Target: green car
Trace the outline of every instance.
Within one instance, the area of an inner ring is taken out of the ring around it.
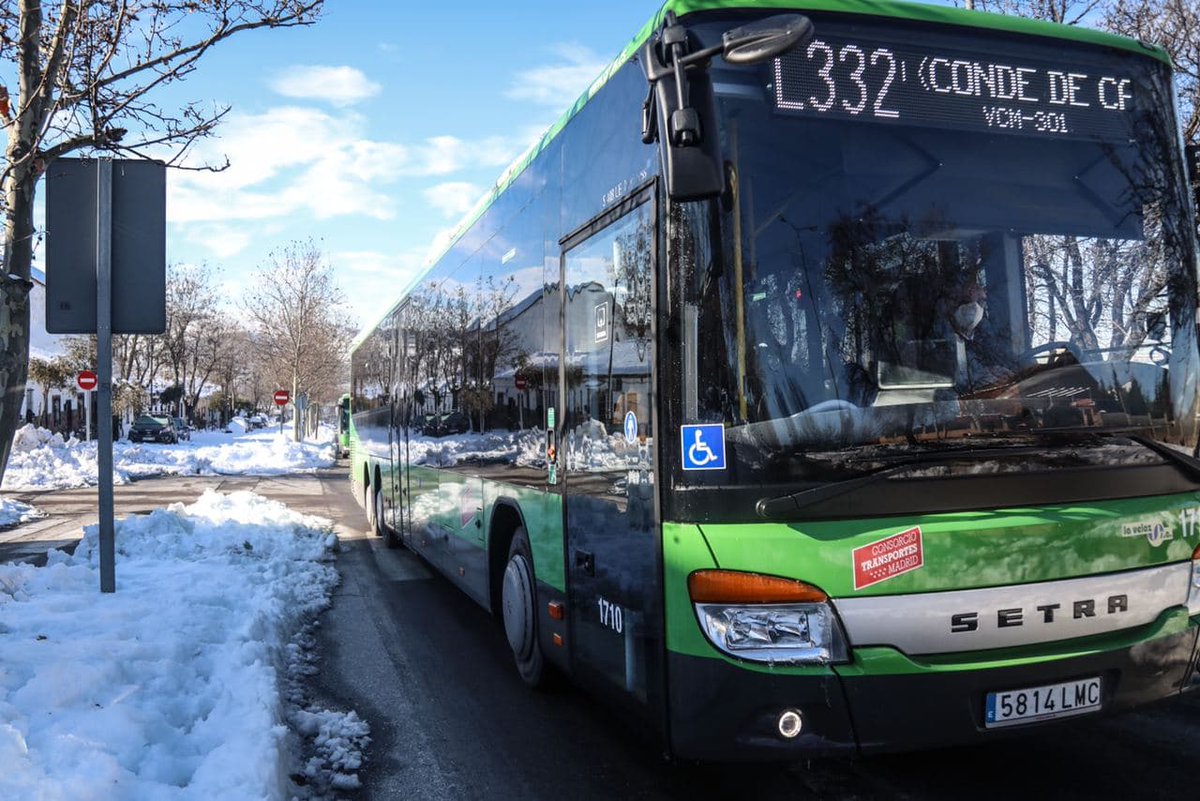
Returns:
[[[149,442],[167,444],[178,443],[179,435],[170,417],[162,416],[141,415],[136,419],[129,430],[128,436],[129,442]]]

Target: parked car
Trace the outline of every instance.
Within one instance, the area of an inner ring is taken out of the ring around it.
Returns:
[[[428,435],[437,437],[449,435],[467,433],[470,429],[470,421],[466,414],[460,411],[454,411],[441,414],[428,424],[424,432]]]
[[[248,418],[249,428],[252,429],[261,429],[266,427],[268,422],[266,416],[260,413],[261,414],[254,414]]]
[[[195,429],[187,421],[179,417],[174,417],[172,420],[178,440],[186,440],[190,441],[191,437],[191,432]]]
[[[173,444],[178,442],[179,436],[176,428],[171,418],[166,416],[141,415],[135,420],[129,429],[128,438],[130,442],[151,442]]]

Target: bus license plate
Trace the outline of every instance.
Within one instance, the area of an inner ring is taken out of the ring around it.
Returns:
[[[1101,707],[1101,679],[1097,677],[1081,680],[1025,689],[987,693],[985,726],[989,728],[1006,726],[1070,716],[1097,710]]]

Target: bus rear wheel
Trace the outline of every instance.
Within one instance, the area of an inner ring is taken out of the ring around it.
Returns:
[[[513,537],[501,585],[501,608],[504,628],[520,676],[527,685],[537,688],[542,682],[545,669],[544,659],[538,639],[538,629],[536,615],[536,588],[531,551],[525,530],[519,527]]]
[[[368,478],[364,476],[364,481],[362,495],[362,503],[366,516],[369,530],[373,530],[374,526],[374,522],[372,518],[374,511],[374,506],[372,498],[372,484]]]
[[[381,492],[378,484],[365,477],[363,493],[363,505],[366,512],[369,533],[376,536],[380,535],[380,530],[382,514],[382,501]]]

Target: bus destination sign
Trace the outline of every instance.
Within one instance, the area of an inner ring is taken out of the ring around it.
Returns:
[[[1111,63],[1106,69],[1065,60],[1056,64],[1041,58],[991,56],[933,47],[922,52],[911,45],[897,46],[844,37],[822,35],[774,62],[774,100],[777,110],[810,116],[970,130],[981,132],[1127,142],[1131,135],[1138,87],[1133,78]]]

